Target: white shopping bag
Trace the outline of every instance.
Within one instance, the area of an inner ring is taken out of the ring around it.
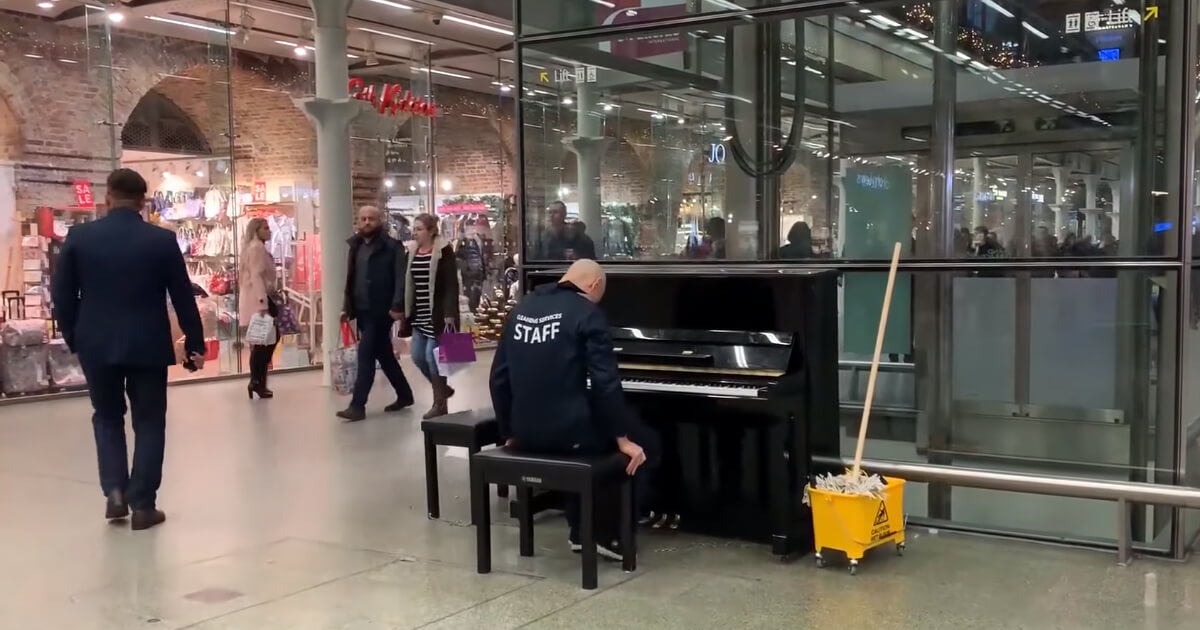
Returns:
[[[439,353],[436,358],[438,374],[447,378],[455,374],[472,364],[468,363],[449,363],[444,361]]]
[[[269,315],[260,313],[257,313],[252,316],[248,326],[245,338],[245,342],[250,345],[273,345],[276,341],[276,331],[274,318]]]

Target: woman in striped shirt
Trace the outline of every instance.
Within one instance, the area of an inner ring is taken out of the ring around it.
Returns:
[[[409,257],[406,278],[405,316],[412,333],[412,358],[418,369],[431,383],[433,391],[433,405],[423,418],[433,418],[447,413],[447,401],[455,391],[447,383],[446,377],[439,374],[437,364],[437,339],[444,331],[459,329],[459,282],[454,250],[450,244],[438,237],[437,219],[428,213],[416,217],[412,225],[412,235],[415,245]]]

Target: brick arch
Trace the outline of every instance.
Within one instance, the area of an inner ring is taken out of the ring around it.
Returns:
[[[233,154],[237,184],[247,186],[258,180],[281,182],[285,181],[314,180],[316,164],[315,135],[311,123],[295,104],[292,97],[301,95],[272,81],[261,73],[238,64],[230,67],[200,63],[180,69],[163,70],[157,82],[144,89],[156,91],[176,105],[191,119],[216,155]]]

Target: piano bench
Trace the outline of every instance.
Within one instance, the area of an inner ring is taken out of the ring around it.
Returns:
[[[478,409],[450,414],[420,422],[424,438],[424,451],[428,518],[437,519],[440,515],[438,472],[436,449],[437,445],[466,447],[471,455],[480,452],[483,446],[502,443],[497,422],[492,409]],[[502,486],[497,490],[500,497],[508,497],[508,486]]]
[[[598,586],[598,572],[594,525],[596,494],[602,489],[619,486],[621,507],[620,540],[624,554],[622,567],[627,573],[636,570],[636,544],[634,527],[632,478],[624,472],[629,460],[620,453],[592,456],[562,456],[521,453],[509,446],[473,454],[470,458],[472,517],[476,525],[477,545],[477,573],[491,573],[490,511],[487,488],[493,483],[516,486],[518,503],[521,507],[519,518],[519,547],[522,556],[532,556],[534,552],[532,497],[534,489],[568,492],[581,495],[580,542],[582,546],[582,587],[590,591]]]

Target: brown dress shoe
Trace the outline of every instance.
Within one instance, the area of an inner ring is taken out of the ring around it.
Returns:
[[[108,494],[105,516],[106,519],[111,520],[122,519],[129,515],[129,508],[125,501],[123,492],[119,490],[114,490]]]
[[[166,514],[162,511],[155,508],[150,510],[133,510],[131,520],[131,529],[135,531],[145,530],[161,524],[166,521]]]
[[[357,422],[365,419],[366,415],[365,410],[352,407],[346,409],[338,412],[334,415],[349,422]]]

